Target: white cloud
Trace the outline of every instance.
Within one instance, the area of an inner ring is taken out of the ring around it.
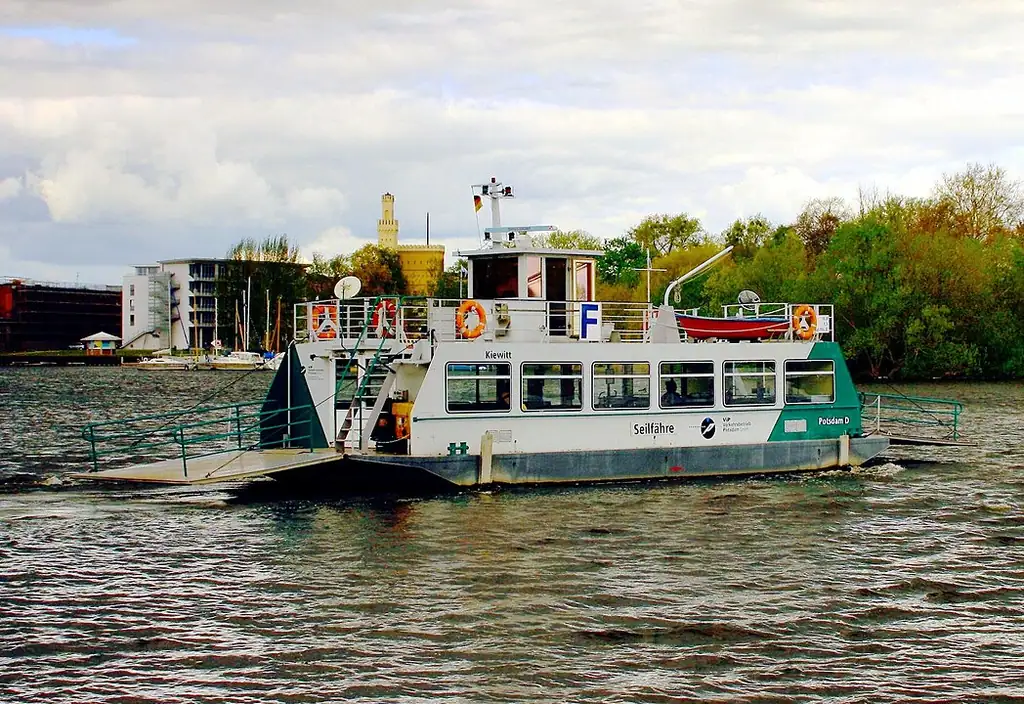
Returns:
[[[853,198],[861,186],[925,196],[938,176],[972,160],[995,161],[1024,178],[1018,132],[1024,113],[1024,5],[981,0],[966,5],[949,0],[784,2],[679,0],[595,0],[588,4],[451,0],[443,8],[416,0],[393,0],[386,5],[310,0],[287,10],[266,0],[221,0],[213,11],[202,0],[89,0],[8,1],[0,9],[0,26],[66,26],[66,40],[0,35],[0,241],[19,256],[3,266],[45,262],[61,267],[115,267],[162,257],[221,254],[238,237],[286,233],[308,253],[348,251],[374,239],[381,192],[395,193],[404,242],[421,241],[424,213],[431,212],[431,239],[453,249],[475,246],[478,224],[470,205],[468,185],[494,174],[517,187],[519,198],[505,207],[505,222],[543,222],[615,237],[649,213],[689,211],[718,231],[736,217],[761,212],[781,222],[794,217],[809,198],[836,195]],[[103,29],[76,43],[73,28]],[[103,42],[105,35],[135,40]]]
[[[370,243],[376,243],[376,240],[361,239],[354,236],[349,229],[342,227],[333,227],[317,233],[307,245],[303,246],[301,252],[305,261],[311,261],[315,253],[330,258],[343,253],[350,253],[356,249]]]
[[[10,178],[0,179],[0,202],[17,197],[21,193],[23,188],[23,184],[21,178],[9,177]]]

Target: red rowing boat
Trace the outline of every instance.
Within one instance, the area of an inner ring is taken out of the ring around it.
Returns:
[[[677,314],[676,316],[680,326],[691,339],[707,339],[711,338],[737,340],[765,339],[786,334],[790,328],[789,318],[781,317],[738,318],[714,318]]]

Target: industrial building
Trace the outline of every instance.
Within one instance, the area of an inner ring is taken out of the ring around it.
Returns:
[[[79,347],[83,337],[105,330],[118,330],[121,319],[121,291],[119,286],[91,285],[34,281],[26,279],[4,278],[0,280],[0,352],[52,351]]]

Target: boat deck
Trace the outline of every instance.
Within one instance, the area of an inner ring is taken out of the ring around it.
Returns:
[[[187,460],[187,474],[180,458],[120,468],[71,474],[73,478],[99,481],[148,483],[174,485],[195,485],[246,480],[337,461],[342,458],[342,454],[332,448],[312,450],[302,449],[271,449],[259,451],[228,451]]]

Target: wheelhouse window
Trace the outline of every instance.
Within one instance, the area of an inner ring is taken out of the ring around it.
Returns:
[[[760,361],[750,361],[748,362],[725,362],[723,370],[725,405],[773,405],[776,400],[776,362]]]
[[[478,258],[473,263],[473,297],[486,299],[518,297],[518,258],[509,257]]]
[[[797,404],[832,403],[835,399],[835,389],[834,362],[830,360],[797,360],[785,362],[786,404]]]
[[[540,256],[532,255],[525,257],[527,272],[527,296],[530,298],[543,298],[542,264],[542,259]]]
[[[447,368],[446,390],[447,396],[447,412],[452,413],[493,412],[505,412],[510,410],[511,365],[507,363],[484,364],[472,363],[448,363]]]
[[[594,363],[593,368],[593,408],[598,409],[645,409],[650,407],[650,365],[646,363]]]
[[[578,410],[582,409],[582,364],[578,363],[524,363],[522,367],[523,409],[530,411],[555,411]]]
[[[667,408],[684,406],[691,407],[710,407],[714,405],[714,380],[715,374],[713,362],[663,362],[660,366],[660,407]]]

